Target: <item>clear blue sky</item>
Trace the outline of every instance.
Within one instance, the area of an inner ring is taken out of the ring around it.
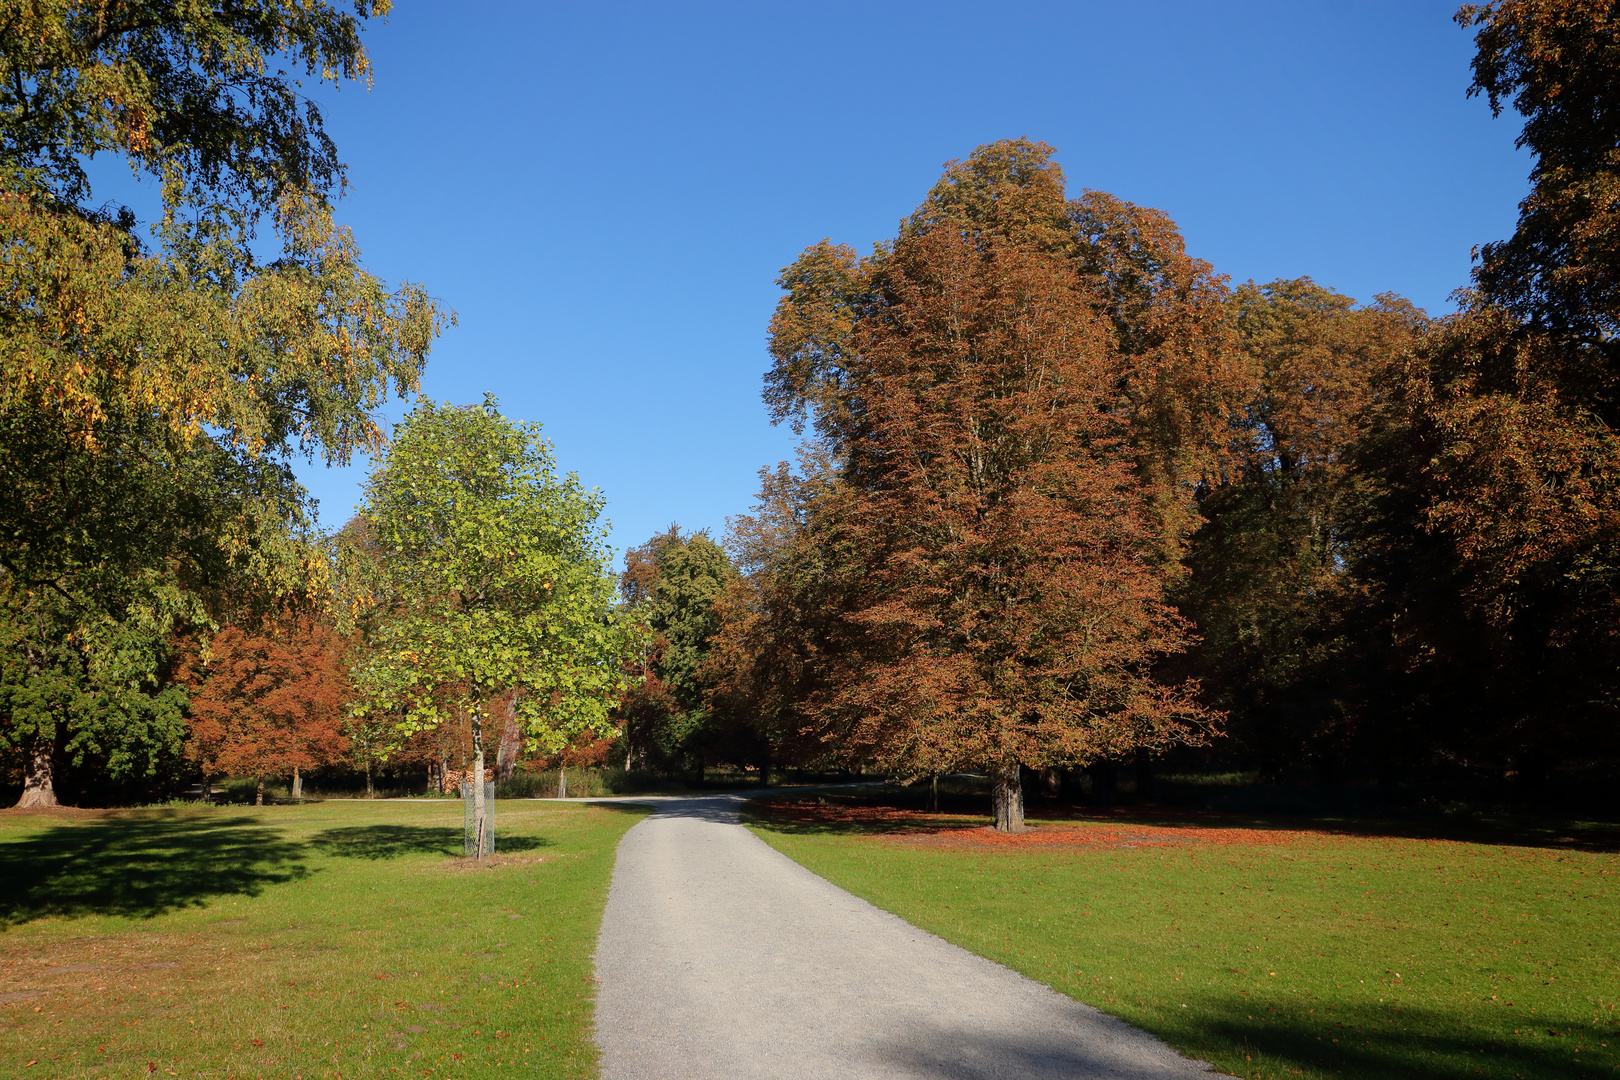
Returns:
[[[792,435],[767,423],[758,396],[778,270],[822,236],[864,247],[892,234],[947,161],[995,138],[1027,136],[1055,145],[1073,191],[1090,186],[1167,211],[1182,227],[1189,249],[1238,281],[1307,275],[1362,300],[1391,289],[1436,312],[1467,278],[1471,246],[1509,234],[1530,162],[1512,148],[1519,122],[1465,96],[1472,37],[1451,22],[1451,2],[1201,2],[922,3],[555,4],[398,0],[396,13],[368,33],[376,87],[319,93],[354,187],[339,214],[354,230],[373,272],[422,282],[460,315],[430,359],[424,391],[437,399],[473,403],[492,390],[509,416],[542,421],[563,465],[606,493],[617,547],[637,543],[673,521],[722,533],[726,516],[748,509],[758,468],[791,455]],[[331,527],[357,502],[364,465],[346,470],[300,469]]]

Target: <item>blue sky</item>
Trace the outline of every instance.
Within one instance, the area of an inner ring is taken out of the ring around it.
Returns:
[[[376,86],[318,92],[354,188],[340,209],[377,274],[422,282],[460,316],[432,354],[424,392],[462,404],[494,391],[508,415],[542,422],[563,466],[606,493],[617,547],[637,543],[673,521],[722,533],[726,516],[748,509],[758,468],[791,455],[792,434],[769,426],[758,398],[776,273],[807,245],[827,236],[862,247],[893,234],[946,162],[998,137],[1028,136],[1056,146],[1073,192],[1089,186],[1167,211],[1182,227],[1189,249],[1238,281],[1307,275],[1362,300],[1391,289],[1436,312],[1467,278],[1471,246],[1509,234],[1530,162],[1512,147],[1519,123],[1465,97],[1472,38],[1450,21],[1453,3],[1186,2],[697,4],[399,3],[393,16],[368,32]],[[366,467],[300,470],[330,527],[348,517]]]

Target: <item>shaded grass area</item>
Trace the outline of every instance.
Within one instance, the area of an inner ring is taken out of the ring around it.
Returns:
[[[0,813],[0,1075],[37,1077],[258,1076],[367,1078],[402,1075],[465,1078],[494,1076],[587,1077],[596,1073],[589,1033],[593,996],[591,958],[618,840],[645,808],[526,803],[497,806],[500,853],[481,864],[463,858],[460,804],[360,802],[281,807]]]
[[[1620,1061],[1620,914],[1614,890],[1620,859],[1608,852],[1390,835],[1367,825],[1351,830],[1158,813],[1069,814],[1011,842],[984,829],[984,817],[877,808],[854,798],[825,798],[808,804],[766,803],[750,808],[748,822],[765,841],[820,875],[914,924],[1158,1035],[1181,1051],[1242,1077],[1467,1078],[1613,1077]]]

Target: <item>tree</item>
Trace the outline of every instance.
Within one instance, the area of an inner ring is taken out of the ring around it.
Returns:
[[[1539,779],[1556,763],[1613,759],[1611,732],[1620,693],[1620,441],[1614,433],[1620,420],[1620,246],[1614,197],[1620,190],[1620,102],[1612,75],[1619,49],[1613,5],[1592,0],[1503,0],[1462,7],[1456,19],[1477,32],[1471,94],[1483,94],[1497,115],[1508,102],[1525,119],[1517,142],[1533,154],[1530,184],[1512,237],[1483,246],[1459,313],[1442,321],[1404,372],[1395,412],[1361,455],[1380,497],[1372,503],[1355,570],[1366,601],[1358,617],[1365,641],[1385,643],[1366,658],[1402,723],[1402,741],[1439,759]]]
[[[583,489],[574,475],[557,476],[550,445],[541,438],[539,424],[508,421],[488,396],[483,406],[458,408],[423,400],[397,429],[387,454],[370,476],[360,514],[381,557],[383,599],[370,657],[356,676],[365,696],[360,710],[399,716],[398,732],[407,735],[444,723],[446,702],[466,712],[472,731],[475,813],[480,824],[484,818],[484,723],[498,697],[512,693],[514,711],[531,743],[547,754],[559,752],[583,732],[610,733],[609,713],[622,688],[623,664],[637,646],[637,627],[615,604],[616,581],[607,568],[601,494]]]
[[[835,615],[806,634],[778,636],[808,669],[788,679],[809,686],[802,713],[821,741],[845,755],[912,776],[980,766],[992,772],[998,829],[1022,829],[1021,765],[1064,765],[1202,738],[1215,719],[1193,700],[1193,687],[1158,684],[1151,668],[1186,645],[1186,627],[1165,602],[1166,561],[1191,521],[1174,489],[1202,452],[1191,438],[1172,444],[1151,387],[1199,364],[1194,349],[1172,346],[1169,324],[1196,340],[1202,308],[1185,309],[1128,346],[1124,335],[1153,329],[1156,291],[1140,276],[1097,268],[1133,252],[1134,225],[1158,219],[1130,208],[1123,228],[1065,200],[1061,175],[1045,146],[1016,141],[982,147],[947,173],[897,238],[865,261],[823,243],[783,274],[787,295],[772,324],[776,367],[767,380],[767,398],[779,418],[813,416],[823,443],[824,478],[779,476],[778,491],[807,499],[750,531],[789,540],[752,598],[740,595],[738,634],[774,636],[761,605],[786,602],[797,613],[814,606],[776,592],[780,585],[820,578],[815,591]],[[1182,380],[1210,390],[1178,399],[1197,417],[1220,404],[1228,388],[1195,373]]]
[[[708,753],[756,756],[757,747],[739,746],[725,715],[710,709],[705,664],[718,623],[712,606],[737,573],[724,549],[703,530],[684,535],[677,524],[627,552],[620,588],[628,602],[636,607],[654,636],[644,683],[628,692],[623,712],[628,722],[633,720],[642,751],[653,750],[664,768],[684,757],[694,758],[700,772]]]
[[[1179,608],[1198,628],[1202,639],[1186,654],[1186,670],[1200,678],[1209,700],[1230,715],[1229,734],[1272,775],[1300,756],[1314,753],[1328,768],[1344,754],[1357,704],[1345,675],[1341,619],[1352,566],[1370,478],[1356,460],[1369,431],[1391,408],[1391,391],[1426,329],[1424,316],[1401,298],[1385,295],[1366,308],[1305,278],[1236,288],[1230,302],[1234,327],[1257,380],[1237,419],[1225,465],[1198,487],[1198,507],[1203,523],[1189,541],[1175,595]]]
[[[1498,117],[1507,101],[1525,119],[1516,146],[1532,151],[1531,191],[1519,204],[1520,216],[1512,238],[1481,247],[1474,280],[1483,298],[1506,309],[1517,323],[1579,347],[1578,360],[1563,375],[1577,377],[1612,409],[1614,384],[1601,373],[1620,359],[1620,92],[1611,76],[1620,60],[1620,20],[1608,0],[1495,0],[1484,4],[1465,4],[1455,15],[1460,26],[1478,27],[1470,96],[1483,94]]]
[[[7,669],[8,700],[37,703],[7,717],[5,740],[25,752],[28,802],[55,801],[46,768],[64,747],[80,762],[93,743],[107,769],[146,776],[179,747],[165,641],[175,631],[209,629],[217,613],[252,603],[267,611],[295,596],[321,594],[323,567],[305,528],[306,497],[284,462],[295,451],[338,462],[382,440],[371,413],[390,389],[411,392],[444,316],[419,287],[390,290],[363,269],[353,238],[333,224],[328,197],[343,188],[344,174],[316,111],[278,61],[334,83],[368,76],[360,22],[387,9],[381,2],[346,13],[324,2],[182,7],[141,0],[109,7],[64,1],[9,8],[0,46],[0,415],[6,434],[0,500],[0,574],[4,574],[6,633],[22,660]],[[160,182],[163,206],[150,245],[138,235],[132,211],[97,206],[83,161],[110,154]],[[107,704],[87,728],[86,712],[37,704],[63,698],[64,680]],[[252,240],[267,215],[281,249],[261,258]]]
[[[348,674],[352,644],[330,626],[308,616],[283,618],[254,632],[232,624],[213,637],[207,654],[193,657],[186,676],[192,689],[186,754],[203,769],[205,786],[211,777],[222,775],[254,776],[258,779],[256,802],[262,804],[265,776],[293,776],[295,789],[300,773],[344,759],[350,745],[344,728],[353,693]]]

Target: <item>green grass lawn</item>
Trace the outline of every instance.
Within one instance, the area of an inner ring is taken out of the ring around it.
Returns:
[[[526,802],[497,803],[498,854],[480,867],[460,858],[462,810],[460,803],[423,801],[121,811],[0,812],[0,1075],[11,1077],[271,1077],[298,1078],[593,1076],[591,959],[617,843],[643,809]]]
[[[1163,817],[1044,823],[1034,837],[1003,845],[981,828],[984,818],[839,808],[837,802],[751,810],[749,822],[765,841],[818,874],[928,931],[1146,1029],[1183,1052],[1242,1077],[1493,1078],[1613,1077],[1620,1067],[1620,905],[1615,888],[1620,860],[1612,853],[1502,844],[1228,826],[1221,820]]]

